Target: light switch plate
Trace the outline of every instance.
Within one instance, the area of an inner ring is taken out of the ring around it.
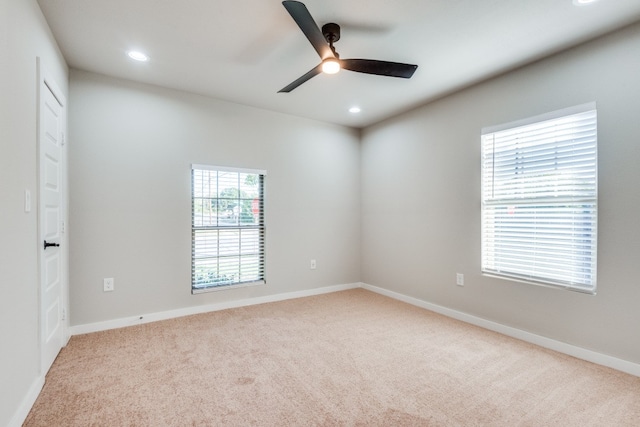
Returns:
[[[24,208],[26,213],[30,212],[31,210],[31,195],[30,190],[26,189],[25,190],[24,202],[25,204]]]

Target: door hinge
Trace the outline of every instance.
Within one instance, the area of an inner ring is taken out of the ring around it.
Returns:
[[[61,146],[64,146],[65,144],[65,135],[62,131],[61,136]]]
[[[64,307],[62,310],[61,316],[61,320],[64,321],[66,320],[66,310]]]
[[[60,224],[60,233],[63,234],[65,233],[65,222],[63,219]]]

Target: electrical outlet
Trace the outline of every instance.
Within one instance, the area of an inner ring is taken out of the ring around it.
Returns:
[[[105,278],[103,281],[103,288],[104,292],[109,292],[114,291],[114,278]]]
[[[313,258],[310,262],[310,269],[316,269],[316,260],[314,259]]]
[[[456,273],[456,284],[459,286],[464,286],[464,274],[460,273]]]

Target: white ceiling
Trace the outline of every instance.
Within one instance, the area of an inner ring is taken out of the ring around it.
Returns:
[[[335,46],[342,58],[365,58],[418,64],[419,68],[410,80],[342,71],[335,75],[318,75],[289,94],[276,92],[321,62],[317,54],[279,0],[37,0],[70,67],[191,92],[256,107],[354,127],[363,127],[466,86],[640,20],[640,0],[605,0],[578,7],[570,0],[303,0],[318,25],[334,21],[342,26],[342,36]],[[134,62],[125,55],[129,49],[138,49],[151,56],[147,63]],[[363,111],[356,115],[347,112],[352,105],[359,105]]]

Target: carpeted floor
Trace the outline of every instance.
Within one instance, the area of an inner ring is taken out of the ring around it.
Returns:
[[[52,366],[42,391],[26,421],[24,426],[640,426],[640,378],[566,356],[438,315],[364,290],[359,289],[294,300],[234,309],[73,337]]]

